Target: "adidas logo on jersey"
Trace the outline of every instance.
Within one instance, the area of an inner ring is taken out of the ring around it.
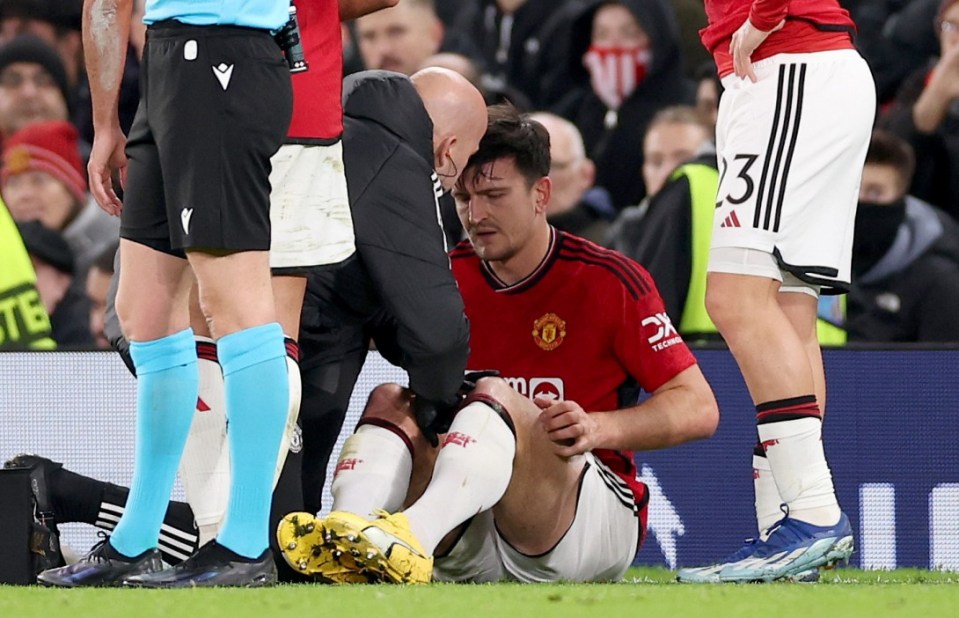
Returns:
[[[719,227],[727,228],[725,227],[733,227],[737,228],[742,227],[735,211],[732,211],[724,220]]]

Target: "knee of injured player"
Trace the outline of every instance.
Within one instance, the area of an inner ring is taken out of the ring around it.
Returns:
[[[417,425],[411,404],[413,397],[412,391],[398,384],[392,383],[386,383],[377,386],[371,391],[361,417],[360,423],[384,426],[399,430],[409,438],[414,440],[421,437],[421,433]]]
[[[459,408],[462,413],[472,402],[481,402],[494,410],[515,436],[517,424],[525,425],[533,422],[538,415],[538,409],[531,403],[529,399],[521,395],[502,378],[498,377],[483,377],[477,381],[471,391],[467,393],[463,403]]]

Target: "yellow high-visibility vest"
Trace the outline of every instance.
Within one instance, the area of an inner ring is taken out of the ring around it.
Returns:
[[[36,288],[36,274],[17,227],[5,205],[0,200],[0,350],[51,350],[57,348],[52,336],[51,322]]]
[[[716,333],[717,331],[705,308],[706,276],[719,176],[718,170],[709,165],[700,163],[688,163],[677,168],[670,177],[670,182],[685,176],[689,184],[690,197],[692,210],[691,223],[692,227],[691,242],[692,258],[689,284],[679,326],[680,334],[697,334]]]

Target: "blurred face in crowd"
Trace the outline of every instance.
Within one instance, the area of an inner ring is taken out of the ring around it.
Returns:
[[[477,255],[484,260],[494,262],[504,262],[521,255],[524,247],[531,246],[529,241],[547,225],[545,215],[551,192],[551,183],[549,177],[543,177],[530,184],[526,178],[517,168],[513,157],[495,160],[481,167],[471,167],[465,171],[453,191],[458,215]]]
[[[18,16],[10,16],[0,21],[0,45],[11,40],[21,34],[27,33],[32,34],[52,44],[56,42],[57,38],[57,34],[55,26],[49,22],[41,20]]]
[[[55,120],[67,120],[68,116],[67,104],[53,77],[40,64],[21,62],[14,62],[4,68],[0,75],[0,132],[8,136],[31,122]]]
[[[959,47],[959,2],[954,2],[943,14],[941,22],[939,22],[939,32],[941,48],[941,55],[944,56],[950,51]]]
[[[362,60],[367,69],[383,69],[411,75],[421,67],[426,59],[438,51],[443,35],[442,25],[430,6],[404,0],[396,6],[369,14],[356,20],[357,39]]]
[[[898,170],[892,165],[880,163],[865,163],[860,188],[859,201],[876,204],[892,204],[905,195],[906,191],[903,180]]]
[[[654,124],[648,130],[643,144],[644,158],[642,173],[648,196],[653,196],[661,190],[671,173],[681,164],[693,158],[696,154],[710,139],[705,127],[699,124],[674,122]]]
[[[31,170],[9,176],[0,191],[12,217],[17,221],[27,221],[38,220],[50,229],[61,230],[74,218],[80,206],[73,195],[62,182],[46,172]]]
[[[593,20],[591,43],[596,46],[625,48],[638,47],[649,47],[649,37],[628,8],[621,4],[606,4],[598,9]]]
[[[106,304],[110,282],[112,275],[93,266],[88,273],[86,283],[86,294],[91,301],[90,316],[90,331],[94,336],[97,346],[103,348],[109,348],[110,344],[104,333],[104,325]]]
[[[715,127],[718,113],[719,93],[715,80],[710,78],[700,80],[697,86],[696,99],[696,108],[702,116],[708,120]]]
[[[570,210],[579,203],[584,193],[593,186],[595,175],[595,166],[592,161],[586,158],[582,139],[575,126],[565,120],[552,115],[553,114],[531,114],[531,119],[543,125],[549,134],[551,162],[549,176],[552,183],[552,190],[547,212],[547,216],[554,216]]]
[[[72,281],[72,277],[44,261],[31,256],[37,280],[36,287],[48,314],[52,314],[65,295]]]

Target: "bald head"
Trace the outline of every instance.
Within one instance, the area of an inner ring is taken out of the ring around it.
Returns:
[[[487,127],[487,114],[485,102],[480,92],[466,78],[452,70],[436,67],[430,67],[416,72],[411,78],[413,84],[421,98],[433,123],[434,166],[445,189],[450,190],[465,167],[470,155],[476,151]]]
[[[586,158],[583,138],[574,124],[565,119],[550,113],[538,112],[530,115],[530,118],[542,124],[549,134],[551,163],[549,176],[552,182],[552,195],[547,212],[547,217],[559,215],[572,209],[579,204],[584,193],[592,187],[595,179],[595,166],[591,160]]]

